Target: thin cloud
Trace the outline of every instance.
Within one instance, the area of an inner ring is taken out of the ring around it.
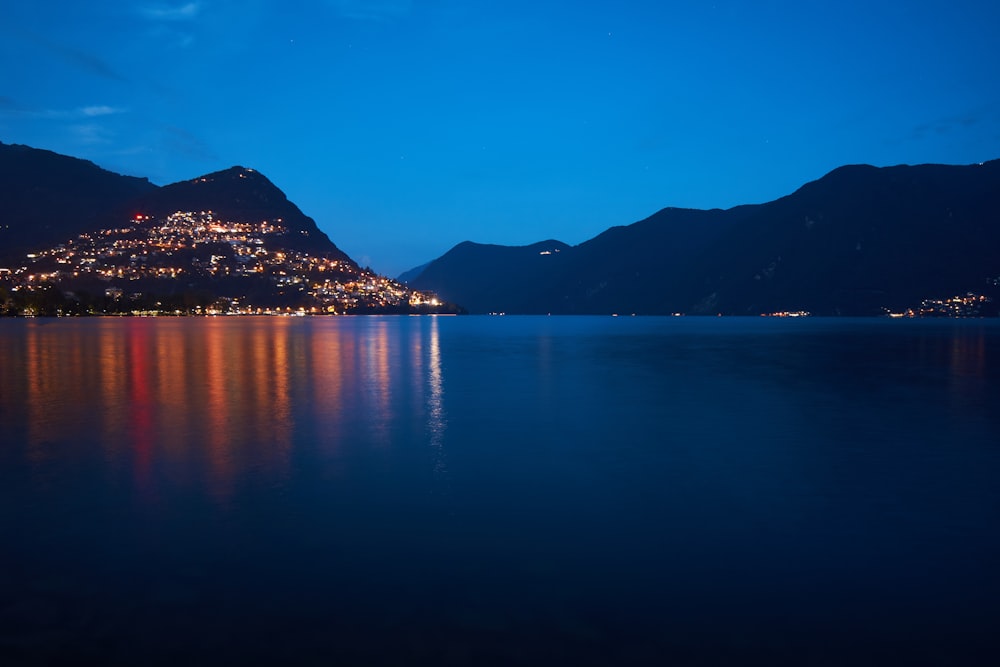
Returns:
[[[410,14],[412,6],[411,0],[330,0],[333,7],[342,17],[358,20],[380,21],[404,18]]]
[[[173,22],[194,20],[200,12],[200,3],[194,2],[190,2],[185,4],[177,6],[162,5],[148,6],[139,9],[140,14],[148,19],[156,21],[168,21]]]
[[[105,116],[127,113],[127,109],[105,105],[92,105],[69,110],[28,108],[19,105],[9,98],[0,98],[0,113],[31,119],[70,120],[95,118]]]
[[[49,48],[73,64],[92,73],[107,79],[126,83],[127,79],[119,73],[112,67],[100,58],[90,53],[73,48],[65,45],[53,44],[46,44]]]
[[[169,5],[165,4],[149,5],[138,9],[138,13],[150,23],[152,35],[165,46],[177,49],[187,49],[195,43],[195,34],[191,31],[199,26],[195,21],[201,13],[202,7],[201,2],[189,2],[181,5]]]
[[[213,150],[202,140],[188,131],[177,127],[168,126],[163,128],[162,142],[166,149],[173,153],[204,162],[215,162],[219,159]]]
[[[912,136],[916,139],[922,139],[930,135],[944,135],[956,130],[966,129],[980,122],[981,118],[978,114],[970,113],[962,116],[957,116],[945,118],[919,125],[913,129]]]
[[[125,113],[125,109],[118,108],[104,105],[96,105],[94,106],[89,106],[79,109],[80,113],[87,117],[94,117],[121,114]]]
[[[72,136],[78,143],[86,145],[103,145],[111,143],[111,135],[106,129],[96,124],[82,124],[71,126],[69,129]]]
[[[23,36],[56,54],[72,65],[106,79],[121,82],[128,82],[128,79],[103,60],[95,55],[68,45],[52,42],[40,35],[28,33]]]
[[[129,79],[121,74],[104,60],[94,54],[66,44],[52,41],[44,35],[28,29],[20,29],[15,31],[4,25],[0,25],[0,34],[15,39],[29,42],[49,51],[75,67],[109,80],[128,83]]]

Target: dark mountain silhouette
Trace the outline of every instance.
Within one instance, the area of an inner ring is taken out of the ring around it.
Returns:
[[[515,248],[463,242],[438,259],[403,275],[413,289],[435,291],[445,301],[462,304],[471,312],[548,313],[703,313],[752,314],[785,310],[807,310],[819,314],[875,314],[970,291],[996,296],[1000,273],[1000,160],[969,166],[926,165],[879,168],[864,165],[844,166],[774,202],[709,211],[667,208],[642,221],[610,230],[574,247],[552,240]],[[345,272],[358,267],[261,173],[240,166],[160,188],[144,179],[114,174],[86,161],[24,146],[0,144],[0,264],[13,266],[28,252],[66,242],[83,233],[115,228],[139,214],[160,218],[178,211],[212,211],[217,219],[253,223],[281,219],[284,230],[271,244],[343,262]]]
[[[258,171],[239,166],[162,187],[102,170],[89,162],[23,146],[0,146],[0,193],[4,206],[0,234],[0,315],[164,314],[333,313],[457,313],[462,309],[362,268],[340,249],[284,193]]]
[[[526,246],[509,246],[487,245],[464,242],[456,246],[439,259],[429,264],[410,284],[445,284],[453,295],[448,299],[455,303],[459,303],[470,312],[546,312],[547,301],[543,297],[553,290],[551,281],[558,277],[563,253],[571,247],[553,239]]]
[[[64,242],[82,233],[116,227],[140,214],[158,218],[179,211],[212,211],[219,219],[240,222],[258,222],[280,218],[289,231],[282,242],[288,248],[313,252],[354,264],[284,193],[259,172],[239,166],[159,188],[145,179],[119,175],[101,168],[88,161],[26,146],[0,144],[0,200],[3,204],[3,217],[0,223],[0,259],[9,261],[22,258],[26,252]]]
[[[410,269],[398,275],[397,280],[402,283],[408,283],[417,278],[430,263],[428,262],[424,264]]]
[[[995,293],[1000,266],[1000,160],[969,166],[926,165],[879,168],[863,165],[841,167],[785,197],[765,204],[706,211],[667,208],[633,225],[612,228],[590,240],[552,255],[539,255],[542,244],[518,248],[462,243],[428,265],[411,283],[417,289],[433,289],[444,298],[462,303],[470,312],[551,313],[631,313],[754,314],[787,310],[807,310],[817,314],[868,315],[915,305],[925,298],[942,298],[967,292]]]
[[[0,202],[3,208],[0,220],[0,260],[21,257],[29,250],[59,242],[83,232],[99,228],[103,222],[101,215],[124,202],[158,188],[146,179],[124,176],[103,169],[88,161],[25,146],[0,143]]]
[[[131,201],[119,209],[117,217],[124,219],[139,214],[160,218],[178,211],[211,211],[218,219],[239,222],[257,222],[279,219],[290,230],[281,243],[289,248],[320,253],[354,264],[352,260],[335,245],[317,226],[314,220],[303,213],[287,196],[260,172],[240,166],[235,166],[225,170],[165,186]]]

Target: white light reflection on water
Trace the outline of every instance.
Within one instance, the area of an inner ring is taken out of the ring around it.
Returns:
[[[438,317],[434,316],[430,318],[429,349],[429,364],[427,376],[427,385],[429,389],[429,394],[427,402],[427,421],[431,447],[434,451],[435,462],[434,469],[436,476],[444,479],[447,475],[447,465],[443,442],[447,424],[444,403],[444,386],[442,372]]]
[[[365,396],[366,415],[371,424],[378,444],[382,446],[391,446],[392,397],[392,382],[390,362],[391,346],[389,332],[389,322],[384,319],[376,319],[367,323],[365,334],[359,339],[362,346],[361,375],[363,383],[361,390]]]

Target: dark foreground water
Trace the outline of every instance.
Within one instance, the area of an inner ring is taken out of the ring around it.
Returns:
[[[360,318],[4,320],[0,326],[0,664],[633,665],[1000,665],[1000,322],[698,318]]]

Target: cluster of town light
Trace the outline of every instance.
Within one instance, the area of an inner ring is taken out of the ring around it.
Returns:
[[[436,307],[441,305],[435,295],[412,290],[395,281],[358,268],[343,259],[289,248],[281,241],[291,233],[281,218],[254,222],[224,220],[211,211],[179,211],[158,219],[142,214],[134,216],[126,226],[81,235],[65,243],[27,255],[28,262],[17,269],[0,269],[0,279],[10,284],[11,291],[30,290],[46,284],[73,285],[73,280],[90,275],[108,284],[104,295],[117,299],[142,296],[137,289],[121,288],[128,282],[150,279],[185,279],[233,277],[252,277],[269,281],[280,294],[298,294],[315,304],[295,312],[316,313],[346,312],[353,309],[410,306]],[[221,310],[236,313],[269,313],[271,309],[253,305],[234,297]],[[216,306],[209,315],[221,309]],[[291,308],[279,309],[284,314]]]

